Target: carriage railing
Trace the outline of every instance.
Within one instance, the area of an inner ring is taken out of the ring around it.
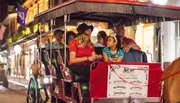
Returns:
[[[62,73],[63,79],[68,82],[72,82],[72,79],[70,71],[68,67],[67,68],[63,61],[62,56],[59,50],[56,50],[56,51],[58,54],[57,59],[59,62],[58,63],[60,64],[60,68]],[[68,61],[66,59],[68,58],[65,58],[64,61]]]

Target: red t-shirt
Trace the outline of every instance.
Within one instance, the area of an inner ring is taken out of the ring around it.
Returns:
[[[126,44],[126,45],[131,43],[135,44],[137,43],[133,42],[135,41],[129,38],[125,37],[123,39],[122,45]],[[141,50],[141,49],[138,45],[139,50]]]
[[[87,57],[92,55],[92,51],[93,53],[95,49],[94,50],[94,46],[92,47],[91,47],[88,45],[87,44],[84,48],[80,48],[79,49],[78,44],[76,40],[75,38],[74,41],[73,39],[71,43],[70,44],[69,49],[70,53],[72,51],[76,52],[76,57]],[[87,61],[88,62],[83,62],[77,64],[86,64],[89,62]],[[69,60],[69,64],[72,64],[70,62]]]

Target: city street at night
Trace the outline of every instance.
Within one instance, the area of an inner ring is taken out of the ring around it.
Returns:
[[[0,0],[0,103],[180,103],[180,52],[180,0]]]

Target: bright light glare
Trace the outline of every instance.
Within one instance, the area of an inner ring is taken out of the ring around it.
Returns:
[[[19,53],[17,54],[21,53],[22,48],[21,47],[20,45],[15,45],[14,48],[15,53]]]
[[[45,84],[49,83],[49,79],[48,78],[44,78],[43,81]]]
[[[97,36],[98,30],[99,32],[98,28],[94,28],[94,30],[92,32],[91,36]]]
[[[151,1],[155,4],[163,5],[166,5],[167,1],[168,0],[153,0]]]
[[[51,84],[53,80],[51,77],[50,80]]]
[[[141,26],[144,26],[144,24],[142,23],[138,24]]]

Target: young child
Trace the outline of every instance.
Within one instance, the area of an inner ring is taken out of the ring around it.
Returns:
[[[119,37],[118,36],[114,36],[110,35],[109,37],[108,35],[107,42],[107,47],[103,49],[103,57],[105,62],[109,61],[114,62],[121,62],[123,58],[124,54],[124,53],[120,48],[121,43]]]

